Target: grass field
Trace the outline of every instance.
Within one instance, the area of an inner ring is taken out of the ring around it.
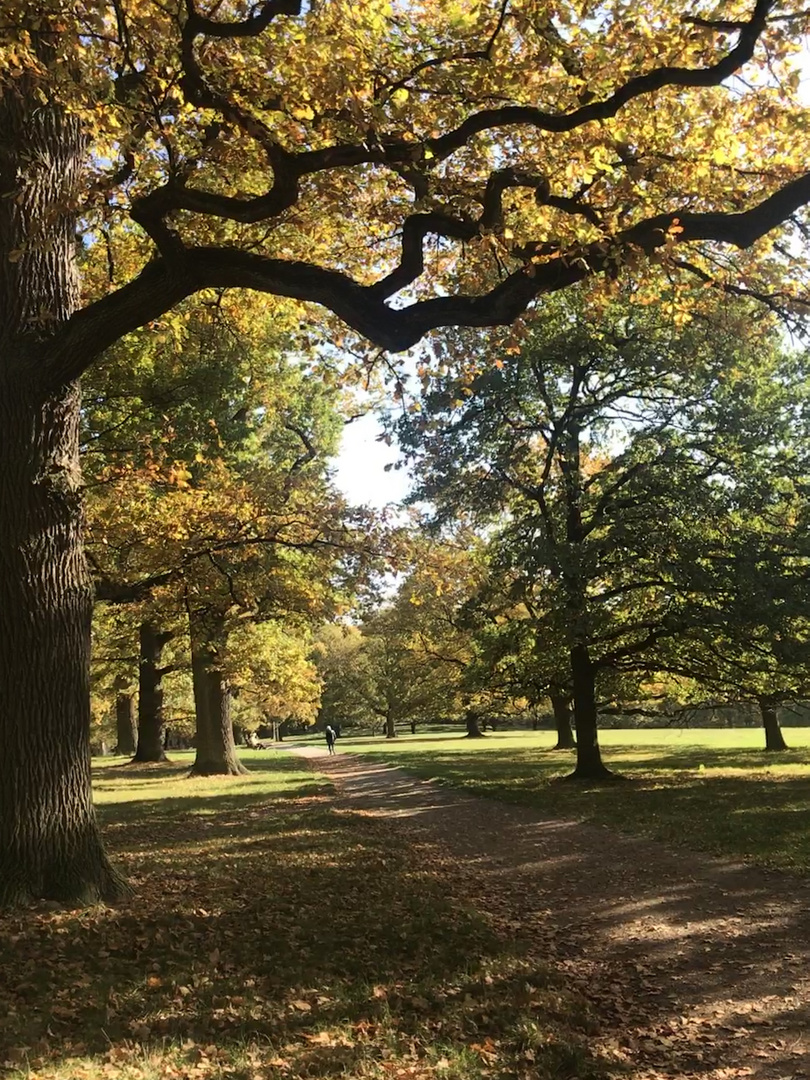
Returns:
[[[171,765],[133,767],[111,758],[94,764],[96,796],[108,848],[134,888],[133,898],[119,908],[66,911],[51,906],[0,916],[0,1073],[8,1080],[281,1080],[343,1077],[376,1080],[481,1080],[484,1076],[598,1077],[603,1066],[591,1056],[586,1036],[591,1024],[585,1001],[531,954],[531,946],[470,909],[462,885],[454,886],[453,871],[429,849],[406,847],[391,825],[331,808],[328,784],[284,753],[246,753],[249,777],[185,780],[191,754],[174,754]]]
[[[606,764],[632,781],[591,787],[554,782],[571,770],[574,753],[550,751],[554,741],[552,732],[497,732],[471,741],[456,733],[399,736],[395,742],[378,738],[340,738],[339,750],[376,755],[413,772],[484,795],[532,806],[549,816],[574,817],[712,853],[747,859],[759,864],[805,874],[810,873],[810,728],[785,728],[785,737],[792,749],[783,753],[764,753],[762,731],[750,729],[605,730],[600,737]]]

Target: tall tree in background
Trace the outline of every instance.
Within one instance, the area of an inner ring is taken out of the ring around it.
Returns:
[[[262,309],[226,315],[227,305],[219,304],[214,318],[198,308],[179,339],[162,345],[142,335],[136,361],[122,370],[112,349],[97,372],[86,420],[94,483],[90,500],[90,553],[103,597],[142,604],[138,762],[163,759],[160,654],[167,637],[166,623],[185,615],[184,640],[189,640],[197,718],[195,774],[240,773],[230,718],[230,695],[226,673],[229,632],[249,619],[322,617],[334,591],[335,561],[352,543],[350,514],[325,479],[327,458],[333,453],[341,424],[337,410],[338,392],[319,384],[306,388],[309,364],[300,357],[283,355],[285,339],[280,326],[268,327]],[[168,353],[159,363],[154,353]]]
[[[462,509],[498,526],[490,541],[496,578],[511,577],[511,591],[535,624],[537,665],[542,668],[544,642],[564,642],[578,735],[576,777],[593,780],[610,774],[602,764],[597,735],[597,677],[601,671],[632,671],[649,662],[657,643],[704,619],[707,605],[693,600],[711,586],[703,564],[723,551],[737,479],[762,441],[763,423],[750,388],[777,343],[766,322],[757,335],[747,305],[708,311],[686,326],[677,326],[630,294],[593,307],[585,294],[570,294],[540,321],[526,324],[522,342],[510,351],[496,335],[478,354],[464,334],[449,338],[434,381],[425,371],[426,390],[419,409],[398,424],[406,447],[420,464],[418,495],[435,503],[439,516]]]
[[[807,358],[787,359],[773,380],[759,379],[760,390],[770,399],[765,409],[772,417],[758,447],[747,454],[743,469],[738,472],[735,496],[722,537],[704,566],[702,595],[692,597],[695,610],[684,633],[660,644],[650,666],[695,681],[694,700],[702,693],[716,699],[756,704],[761,718],[767,751],[787,749],[778,718],[779,706],[805,699],[810,691],[810,534],[807,527],[810,508],[807,497],[807,382],[802,370]]]
[[[78,378],[109,345],[203,289],[241,287],[323,305],[355,331],[386,349],[406,349],[436,326],[507,324],[538,296],[656,255],[681,274],[753,289],[772,302],[794,289],[799,268],[770,243],[810,200],[810,174],[795,124],[801,122],[795,57],[808,17],[794,0],[776,10],[774,0],[753,0],[733,21],[715,21],[700,4],[692,16],[665,0],[629,23],[624,6],[562,4],[552,16],[526,0],[498,0],[462,10],[454,0],[426,0],[402,8],[381,0],[303,5],[297,0],[208,4],[119,0],[114,3],[9,0],[0,32],[0,499],[5,509],[0,533],[0,743],[0,905],[39,896],[84,900],[117,896],[122,884],[104,856],[90,803],[88,662],[91,586],[82,551]],[[745,75],[745,93],[729,91],[737,72]],[[438,243],[437,257],[424,257],[429,235]]]

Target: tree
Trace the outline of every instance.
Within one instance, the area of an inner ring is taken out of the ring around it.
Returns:
[[[357,725],[369,728],[382,721],[387,738],[396,738],[398,724],[409,723],[413,732],[418,721],[457,719],[462,711],[462,701],[473,695],[465,690],[464,679],[471,656],[471,634],[461,623],[459,612],[478,570],[470,533],[440,540],[400,529],[395,544],[402,577],[396,592],[365,613],[361,625],[331,624],[321,628],[314,656],[323,681],[321,720],[341,726]]]
[[[138,327],[162,321],[183,298],[205,289],[246,288],[324,306],[360,335],[387,349],[405,350],[436,326],[508,324],[536,297],[657,254],[680,273],[760,292],[770,303],[791,291],[797,265],[768,239],[810,199],[810,175],[796,150],[793,55],[807,18],[799,8],[773,10],[773,0],[757,0],[735,21],[688,18],[666,6],[629,24],[623,10],[561,8],[554,19],[538,17],[533,6],[488,3],[465,11],[449,0],[411,5],[403,12],[381,0],[303,5],[297,0],[206,7],[127,0],[106,4],[10,1],[0,31],[0,497],[6,510],[0,532],[0,609],[6,622],[0,640],[0,905],[44,895],[64,899],[114,898],[122,885],[103,852],[92,812],[87,751],[91,585],[82,551],[78,378],[108,346]],[[434,273],[424,254],[429,234],[440,246]],[[733,96],[727,86],[738,71],[751,89]],[[734,248],[752,254],[738,261],[725,255]]]
[[[268,325],[265,311],[239,312],[223,298],[211,312],[185,309],[188,321],[181,335],[164,344],[140,337],[135,361],[121,371],[120,348],[112,350],[95,374],[85,421],[94,479],[89,502],[90,554],[102,596],[147,608],[141,627],[142,657],[137,762],[164,759],[160,651],[168,639],[165,623],[182,612],[190,648],[197,719],[195,774],[240,774],[230,723],[231,694],[225,673],[231,628],[247,619],[275,618],[328,604],[340,549],[350,547],[352,516],[325,481],[326,464],[339,432],[338,387],[307,386],[310,361],[282,352],[289,340],[282,325]]]
[[[319,723],[336,725],[340,728],[354,726],[370,730],[379,722],[373,707],[374,699],[373,674],[366,660],[365,640],[359,627],[350,623],[327,623],[318,631],[312,655],[322,683],[322,690],[318,716]]]
[[[500,686],[511,699],[522,698],[533,715],[535,726],[540,705],[550,701],[557,734],[556,750],[574,749],[576,743],[572,726],[572,691],[562,635],[549,633],[545,622],[551,611],[540,612],[542,598],[526,588],[525,575],[498,564],[496,538],[489,548],[488,573],[465,606],[475,644],[474,657],[468,672],[468,683],[480,687]]]
[[[314,659],[312,638],[307,626],[297,626],[289,620],[283,622],[245,623],[229,634],[225,662],[226,675],[235,695],[234,710],[245,727],[253,730],[261,724],[274,721],[310,725],[315,721],[320,703],[322,685]]]
[[[774,430],[761,449],[767,463],[752,461],[741,480],[735,507],[729,512],[727,536],[712,562],[705,592],[695,602],[701,612],[680,637],[661,643],[654,662],[661,670],[694,680],[693,700],[699,701],[701,693],[719,699],[754,702],[761,716],[767,752],[788,749],[777,718],[780,705],[806,698],[810,689],[810,624],[808,620],[808,567],[810,560],[806,522],[808,510],[803,475],[794,485],[783,466],[797,463],[788,443],[781,442],[788,461],[779,462],[779,434]],[[786,411],[789,427],[797,424],[796,414],[801,412],[797,382],[777,379],[776,406],[787,404],[782,395],[791,399]],[[758,506],[752,506],[745,483],[756,486]],[[795,442],[806,443],[806,432],[793,431]]]
[[[421,408],[398,423],[406,449],[420,463],[418,496],[435,502],[440,517],[463,509],[492,530],[490,563],[496,581],[507,582],[507,596],[532,622],[537,666],[550,659],[543,680],[548,688],[560,682],[559,642],[565,642],[568,669],[562,683],[571,687],[578,735],[576,777],[595,779],[610,775],[602,764],[597,735],[597,682],[602,672],[635,672],[651,665],[657,642],[681,633],[705,617],[706,562],[721,553],[736,482],[762,438],[763,420],[743,386],[754,380],[766,349],[776,349],[767,323],[741,342],[738,327],[749,324],[750,308],[714,311],[682,328],[627,294],[595,307],[585,294],[572,293],[541,321],[526,323],[521,343],[503,360],[504,343],[495,336],[481,353],[470,354],[465,334],[444,347],[434,380],[426,370]],[[724,384],[735,381],[734,394]]]
[[[400,724],[437,717],[448,703],[442,692],[444,667],[439,661],[426,659],[401,602],[380,609],[364,621],[362,629],[364,642],[363,659],[368,678],[359,685],[367,687],[366,704],[383,724],[386,738],[395,738]]]

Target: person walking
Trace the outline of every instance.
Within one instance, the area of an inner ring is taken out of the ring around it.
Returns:
[[[325,728],[325,734],[326,742],[329,754],[331,755],[335,754],[334,744],[335,744],[336,735],[334,729],[328,723]]]

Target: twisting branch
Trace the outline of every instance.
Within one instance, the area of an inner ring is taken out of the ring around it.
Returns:
[[[461,240],[471,240],[478,236],[480,231],[478,223],[455,218],[443,213],[435,212],[410,215],[405,221],[402,232],[401,260],[397,268],[368,289],[371,295],[386,298],[405,288],[419,277],[424,272],[424,240],[427,235],[441,236]]]
[[[524,263],[480,295],[439,296],[389,308],[386,300],[418,279],[425,269],[424,243],[428,234],[464,243],[502,225],[504,192],[511,187],[532,186],[537,202],[583,217],[601,232],[598,211],[583,201],[584,191],[572,198],[552,195],[543,176],[517,170],[494,170],[482,194],[482,210],[478,220],[436,209],[404,218],[399,264],[373,285],[361,285],[344,272],[308,262],[269,258],[258,253],[226,247],[186,247],[169,222],[177,210],[251,224],[276,218],[298,202],[302,177],[324,171],[378,163],[412,180],[416,195],[427,193],[427,174],[442,160],[483,132],[517,125],[547,132],[566,132],[616,115],[629,102],[667,87],[718,86],[751,58],[775,0],[756,0],[751,18],[734,29],[738,40],[716,62],[696,69],[666,65],[629,80],[601,101],[591,101],[562,114],[523,105],[480,110],[452,129],[419,142],[366,136],[359,141],[296,152],[279,147],[266,125],[207,81],[196,56],[196,42],[201,38],[235,38],[260,35],[278,14],[300,14],[299,0],[273,0],[255,5],[246,19],[232,23],[199,14],[192,0],[186,0],[185,19],[180,26],[184,90],[190,103],[212,109],[255,139],[265,153],[273,181],[263,195],[242,199],[188,187],[181,175],[134,203],[132,215],[156,242],[159,253],[132,282],[78,312],[29,364],[44,392],[80,374],[96,355],[122,335],[163,314],[182,299],[202,289],[248,288],[323,305],[381,348],[397,351],[409,348],[431,330],[445,326],[491,326],[512,323],[537,296],[557,291],[594,274],[614,272],[630,249],[647,251],[704,241],[747,248],[810,201],[810,173],[796,178],[751,208],[733,213],[696,213],[687,209],[651,216],[614,235],[566,249],[549,242],[525,244],[511,253]],[[504,1],[496,31],[500,33],[508,8]]]
[[[75,314],[61,330],[58,342],[44,342],[41,355],[32,356],[32,371],[46,389],[80,375],[98,353],[128,332],[164,313],[184,298],[204,288],[247,288],[324,305],[379,347],[397,352],[411,347],[431,330],[446,326],[493,326],[511,324],[537,296],[554,292],[601,272],[614,271],[623,251],[635,247],[650,252],[665,245],[709,240],[745,249],[810,200],[810,172],[747,211],[735,214],[678,212],[656,215],[617,235],[610,245],[602,240],[563,252],[551,250],[549,259],[521,267],[481,296],[439,296],[395,309],[384,303],[392,279],[389,275],[385,293],[378,285],[361,286],[346,274],[307,263],[274,259],[230,248],[200,248],[183,251],[170,264],[158,257],[133,281]],[[409,248],[408,275],[422,258],[420,238],[427,215],[413,215],[423,220],[413,229],[412,255]],[[535,245],[533,251],[547,253],[545,246]],[[453,219],[440,217],[448,230]]]
[[[698,87],[718,85],[750,59],[757,41],[763,31],[774,0],[758,0],[751,19],[741,27],[738,43],[717,62],[704,68],[662,67],[630,80],[602,101],[591,102],[567,113],[552,113],[530,106],[506,106],[479,111],[450,132],[423,140],[422,150],[411,141],[368,139],[359,144],[341,144],[294,153],[282,149],[264,124],[207,83],[196,59],[194,44],[198,36],[211,33],[212,24],[220,37],[256,35],[279,13],[298,13],[299,5],[288,0],[263,5],[258,15],[240,24],[219,24],[202,18],[187,0],[189,15],[182,29],[181,56],[184,69],[183,88],[192,104],[217,110],[247,133],[264,149],[274,174],[273,188],[264,196],[250,200],[228,199],[209,193],[190,191],[180,185],[168,186],[137,203],[136,218],[153,236],[159,232],[154,216],[180,209],[221,216],[230,220],[255,221],[275,216],[296,202],[301,178],[321,171],[377,163],[399,171],[414,164],[414,152],[429,153],[431,160],[442,161],[482,132],[510,126],[527,126],[551,133],[569,132],[588,123],[609,119],[635,98],[653,93],[667,86]],[[572,210],[572,206],[554,203],[563,209]],[[492,180],[495,189],[500,181]]]
[[[677,66],[664,66],[631,79],[605,99],[588,103],[568,113],[552,113],[530,106],[512,106],[483,110],[469,117],[455,129],[442,135],[426,140],[425,144],[437,159],[444,158],[467,143],[474,136],[490,129],[514,125],[529,126],[552,133],[569,132],[588,123],[612,118],[628,103],[639,97],[648,95],[667,87],[706,87],[719,85],[751,59],[757,42],[766,26],[769,14],[776,0],[757,0],[751,19],[742,26],[737,44],[714,64],[694,69]]]
[[[699,17],[689,16],[685,16],[681,18],[683,23],[694,26],[698,28],[707,29],[722,33],[731,33],[740,31],[745,28],[746,24],[740,21],[726,20],[713,20]]]

